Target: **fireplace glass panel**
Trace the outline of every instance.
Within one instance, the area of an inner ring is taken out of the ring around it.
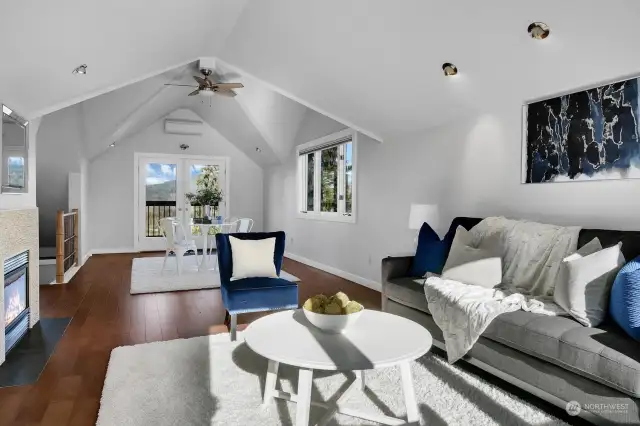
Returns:
[[[27,307],[27,269],[25,268],[5,278],[4,297],[5,326],[5,330],[10,327],[13,323]]]

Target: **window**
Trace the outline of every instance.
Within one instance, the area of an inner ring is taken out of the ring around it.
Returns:
[[[298,148],[299,210],[299,217],[324,220],[350,222],[355,222],[355,162],[356,134],[353,130],[345,130],[303,145]]]
[[[15,188],[24,188],[25,184],[24,161],[24,157],[16,157],[10,156],[7,160],[7,170],[8,174],[7,179],[8,186]]]

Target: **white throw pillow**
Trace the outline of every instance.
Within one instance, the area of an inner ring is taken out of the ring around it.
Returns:
[[[275,242],[275,237],[258,240],[245,240],[229,236],[232,252],[233,270],[231,280],[237,279],[255,277],[269,277],[278,278],[274,262]]]
[[[492,288],[501,283],[502,279],[502,263],[500,255],[501,251],[499,247],[486,246],[479,248],[472,247],[472,236],[470,232],[460,226],[456,230],[456,231],[448,257],[443,270],[442,278],[461,282],[465,284],[481,286],[487,288]]]
[[[606,315],[609,296],[611,286],[619,269],[624,265],[625,261],[621,251],[621,243],[615,246],[600,250],[594,253],[583,256],[577,253],[569,257],[562,262],[566,265],[567,271],[566,296],[562,289],[557,298],[554,291],[554,300],[573,317],[584,326],[594,327],[602,323]]]
[[[602,250],[601,244],[598,238],[596,237],[584,245],[572,254],[564,258],[559,270],[558,275],[553,294],[554,302],[568,313],[570,308],[569,297],[569,279],[568,262],[580,258],[587,256]]]

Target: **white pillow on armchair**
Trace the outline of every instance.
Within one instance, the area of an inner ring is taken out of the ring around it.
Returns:
[[[232,254],[233,270],[231,280],[255,277],[263,277],[278,278],[274,261],[274,256],[276,239],[274,237],[258,240],[244,240],[229,235]]]

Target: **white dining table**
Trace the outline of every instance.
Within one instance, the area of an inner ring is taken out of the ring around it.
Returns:
[[[197,223],[193,223],[194,226],[198,226],[203,236],[203,254],[202,259],[198,268],[198,271],[202,272],[212,270],[216,270],[216,266],[217,262],[213,262],[213,267],[211,267],[209,260],[209,256],[207,256],[207,250],[213,248],[213,244],[209,245],[209,230],[213,227],[220,227],[219,233],[229,233],[233,224],[223,223],[213,223],[207,224]]]

